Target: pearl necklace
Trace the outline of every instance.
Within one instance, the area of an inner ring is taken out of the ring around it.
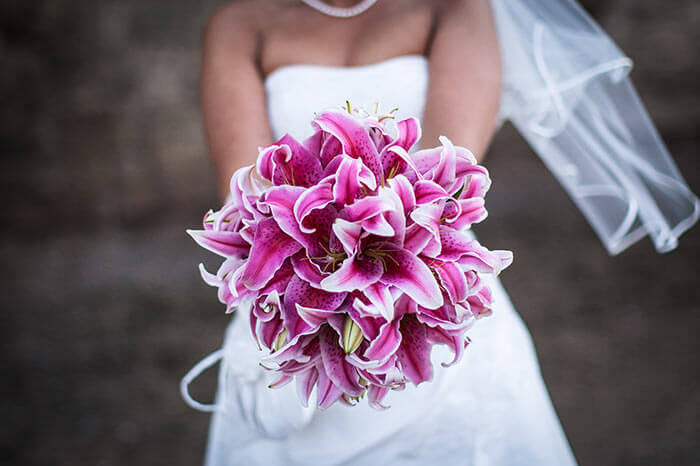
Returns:
[[[378,0],[364,0],[353,6],[348,8],[336,7],[329,5],[320,0],[300,0],[305,4],[326,15],[338,18],[347,18],[359,15],[375,4]]]

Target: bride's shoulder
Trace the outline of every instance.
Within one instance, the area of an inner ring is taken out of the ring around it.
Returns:
[[[206,30],[215,30],[222,29],[227,30],[234,28],[238,31],[258,32],[265,29],[270,18],[278,18],[285,12],[299,9],[299,4],[298,0],[271,0],[267,1],[253,0],[234,0],[219,6],[210,17],[207,23]]]
[[[205,51],[209,49],[217,49],[228,50],[227,54],[234,50],[241,54],[248,55],[256,49],[260,34],[268,27],[268,18],[272,17],[274,12],[289,8],[297,2],[293,0],[271,0],[267,1],[253,0],[234,0],[223,4],[216,8],[207,21],[203,30],[203,35]]]
[[[204,30],[209,32],[224,29],[228,29],[233,27],[237,28],[242,25],[251,25],[257,17],[256,1],[252,0],[238,0],[223,4],[216,8],[209,18]]]
[[[462,20],[478,20],[479,14],[477,13],[490,10],[492,0],[438,0],[431,3],[434,12],[452,18],[459,18]]]

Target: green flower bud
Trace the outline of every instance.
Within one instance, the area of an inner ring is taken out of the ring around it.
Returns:
[[[287,343],[287,337],[288,333],[286,329],[283,329],[275,340],[273,346],[276,351],[278,350]]]
[[[364,339],[362,331],[355,321],[348,316],[347,316],[344,324],[342,340],[342,345],[347,355],[356,351]]]

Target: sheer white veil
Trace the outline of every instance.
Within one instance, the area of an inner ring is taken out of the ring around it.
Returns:
[[[649,233],[659,253],[675,249],[679,236],[698,220],[700,203],[683,179],[643,106],[628,76],[632,62],[574,0],[491,0],[499,35],[503,63],[504,85],[501,116],[511,121],[566,190],[591,224],[610,254],[617,254]]]

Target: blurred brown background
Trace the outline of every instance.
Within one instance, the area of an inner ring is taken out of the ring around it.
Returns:
[[[1,184],[2,188],[0,248],[2,290],[0,396],[0,464],[122,465],[189,465],[201,463],[209,417],[185,406],[178,393],[178,380],[199,358],[220,345],[227,319],[212,290],[201,283],[195,266],[199,261],[216,262],[185,235],[184,228],[198,225],[205,210],[216,205],[215,188],[201,133],[197,94],[200,32],[204,21],[220,2],[118,1],[4,1],[0,5]],[[511,127],[505,127],[497,137],[487,161],[495,182],[489,198],[490,219],[477,230],[489,247],[515,249],[517,259],[502,279],[533,334],[545,379],[576,456],[585,465],[700,465],[700,287],[697,279],[700,226],[683,236],[679,250],[658,256],[647,239],[619,257],[610,258],[567,196]],[[700,111],[700,4],[695,0],[587,0],[582,3],[637,62],[632,75],[652,115],[693,190],[699,193],[698,158]],[[194,389],[204,399],[213,392],[214,376],[209,373]]]

